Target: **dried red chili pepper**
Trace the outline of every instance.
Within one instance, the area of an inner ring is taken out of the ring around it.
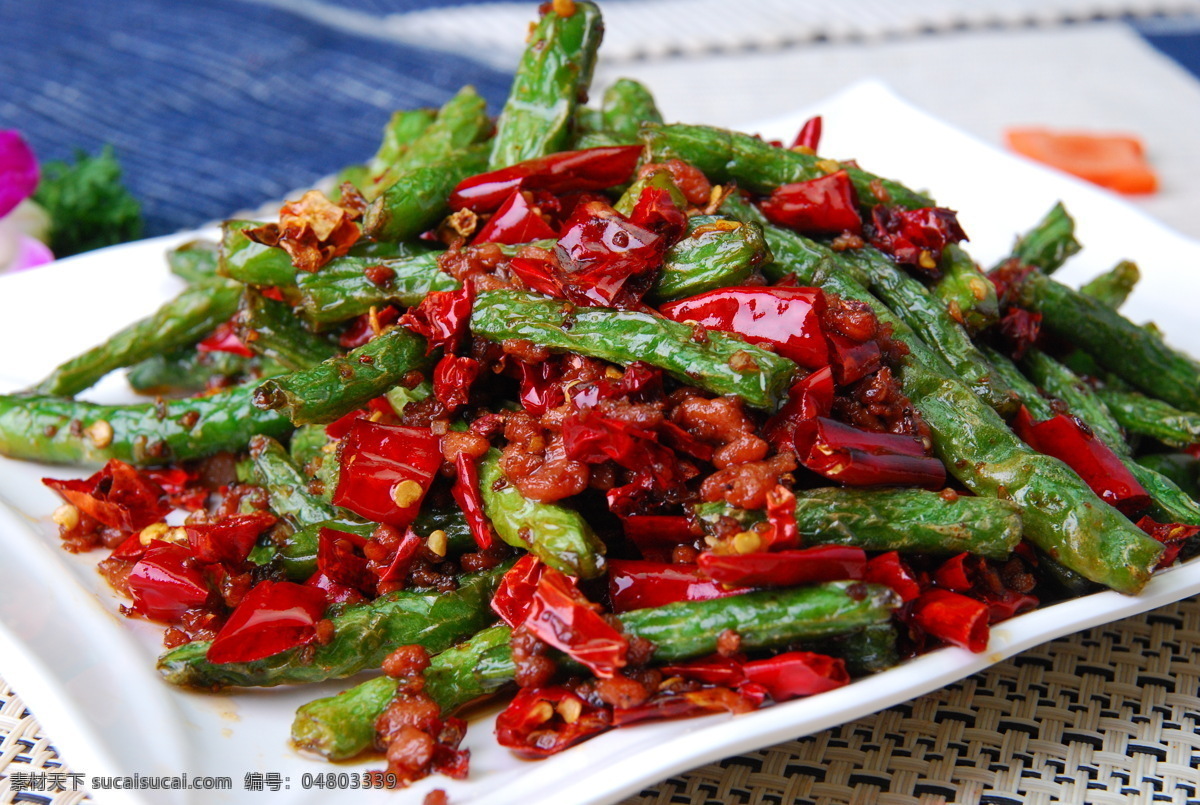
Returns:
[[[859,342],[835,333],[830,333],[828,337],[829,353],[829,361],[834,379],[839,386],[847,386],[877,371],[882,366],[882,351],[878,342],[873,340]]]
[[[976,654],[985,651],[989,640],[989,610],[987,604],[952,591],[936,588],[932,588],[922,593],[912,605],[911,623],[924,633],[941,640],[968,649]]]
[[[305,586],[314,588],[323,592],[328,604],[356,604],[367,600],[365,596],[355,588],[333,581],[322,573],[316,572],[304,582]]]
[[[236,514],[211,523],[185,525],[185,530],[192,555],[200,562],[208,564],[220,563],[232,569],[242,567],[260,534],[277,522],[278,518],[267,512],[254,512],[245,514]]]
[[[88,516],[105,525],[123,531],[136,531],[161,520],[172,508],[165,499],[162,488],[128,464],[112,458],[98,471],[86,479],[57,480],[43,477],[42,483],[53,490]]]
[[[557,407],[565,402],[565,396],[561,383],[561,367],[555,360],[531,364],[521,361],[516,362],[520,385],[519,400],[527,412],[534,416],[540,416],[550,409]]]
[[[476,359],[447,354],[440,359],[433,372],[433,389],[435,398],[443,405],[447,412],[451,413],[469,401],[471,387],[479,376],[481,369],[480,363]]]
[[[508,264],[508,268],[517,279],[528,289],[545,295],[557,298],[563,298],[565,294],[562,284],[557,280],[558,268],[552,261],[529,257],[512,257]]]
[[[495,721],[495,732],[498,743],[523,756],[533,758],[548,757],[612,727],[611,715],[606,708],[596,707],[566,688],[554,686],[539,688],[522,688]]]
[[[772,223],[808,234],[826,234],[835,235],[844,232],[861,235],[863,229],[855,191],[849,176],[844,169],[831,174],[806,181],[781,185],[759,204],[762,212]]]
[[[377,311],[373,322],[370,314],[366,313],[354,318],[339,337],[339,345],[347,349],[355,349],[365,344],[378,334],[376,327],[381,329],[397,322],[400,317],[400,311],[394,306],[388,305]]]
[[[745,685],[737,691],[722,687],[714,687],[677,693],[659,693],[640,705],[624,708],[613,708],[612,725],[621,727],[649,720],[681,718],[717,712],[743,713],[752,711],[761,705],[763,699],[758,688]]]
[[[555,249],[559,270],[555,278],[562,289],[562,296],[577,304],[625,308],[636,306],[655,280],[661,268],[663,256],[670,243],[666,238],[623,217],[605,202],[593,201],[579,206],[565,226]]]
[[[909,436],[864,431],[824,417],[798,422],[795,431],[795,445],[800,462],[807,468],[830,479],[853,486],[888,485],[909,485],[939,490],[946,483],[946,469],[939,459],[927,455],[921,442]]]
[[[827,366],[813,372],[795,383],[789,390],[788,399],[776,414],[767,421],[763,428],[763,436],[778,448],[793,449],[795,442],[795,427],[800,421],[831,416],[835,392],[832,368]]]
[[[934,584],[944,589],[962,593],[968,593],[975,587],[986,564],[984,558],[964,552],[951,557],[943,562],[934,572],[933,579]]]
[[[332,501],[372,521],[404,528],[415,518],[426,493],[441,464],[440,438],[428,429],[386,425],[359,419],[352,424],[346,436],[342,450],[341,470]]]
[[[387,566],[378,577],[378,584],[404,581],[407,577],[418,552],[423,543],[422,539],[410,526],[405,532],[396,548],[391,560]]]
[[[620,516],[625,536],[638,547],[645,559],[655,559],[667,556],[675,546],[692,543],[697,538],[692,532],[686,517],[679,515],[660,515],[638,514]]]
[[[511,245],[527,243],[538,240],[555,238],[557,233],[537,212],[522,192],[514,190],[496,212],[479,231],[473,240],[474,244],[491,242]]]
[[[1200,533],[1200,526],[1186,525],[1174,523],[1163,524],[1159,523],[1148,516],[1144,516],[1137,521],[1137,526],[1164,545],[1165,549],[1157,567],[1165,567],[1174,562],[1183,546],[1190,540]]]
[[[1035,609],[1039,603],[1039,599],[1034,596],[1007,589],[1000,593],[988,593],[980,596],[988,608],[988,616],[989,624],[994,624],[1008,619],[1018,614]]]
[[[197,350],[201,352],[225,352],[249,358],[255,355],[239,338],[232,322],[223,322],[209,335],[197,344]]]
[[[467,521],[476,544],[482,549],[486,550],[492,546],[494,539],[491,524],[485,513],[480,486],[477,459],[464,451],[458,454],[455,464],[457,472],[457,476],[451,491],[456,502],[462,510]]]
[[[1028,311],[1022,308],[1013,306],[1008,308],[994,328],[1007,352],[1016,360],[1020,360],[1037,342],[1040,336],[1040,328],[1043,317],[1041,313]]]
[[[1102,499],[1128,516],[1135,517],[1152,503],[1149,494],[1126,467],[1122,461],[1078,419],[1065,413],[1036,424],[1026,408],[1022,406],[1013,422],[1013,430],[1034,450],[1059,459],[1069,466]]]
[[[631,223],[657,234],[665,241],[664,250],[679,240],[687,230],[687,216],[675,203],[669,191],[659,187],[647,186],[642,191],[629,217]]]
[[[851,681],[843,660],[812,652],[792,651],[769,658],[744,663],[743,671],[750,682],[763,686],[777,703],[799,697],[813,695],[844,686]]]
[[[428,293],[417,307],[412,308],[399,319],[398,324],[428,339],[427,354],[438,347],[444,347],[448,353],[458,349],[468,330],[468,324],[474,299],[473,286],[469,282],[462,288],[455,291],[436,291]]]
[[[618,613],[632,610],[656,607],[680,601],[702,601],[747,592],[749,587],[726,587],[703,575],[697,565],[638,560],[610,559],[609,563],[608,590],[613,612]]]
[[[212,598],[212,591],[189,551],[182,546],[154,539],[127,576],[127,586],[136,610],[150,619],[169,622],[177,621],[187,610],[205,606]]]
[[[215,637],[206,654],[207,661],[214,663],[251,662],[312,642],[316,637],[316,623],[322,617],[327,605],[324,592],[320,588],[285,581],[279,582],[264,580],[251,589]]]
[[[355,589],[366,594],[374,593],[375,581],[374,575],[368,570],[368,561],[360,552],[366,541],[366,537],[329,528],[321,528],[318,535],[317,568],[319,573],[334,583]]]
[[[818,369],[828,364],[829,353],[821,318],[825,303],[824,294],[817,288],[748,287],[719,289],[663,305],[658,309],[662,315],[675,321],[694,321],[708,329],[736,333],[751,343],[768,343],[779,353],[810,369]]]
[[[641,146],[612,146],[557,153],[519,163],[499,170],[470,177],[459,183],[450,194],[449,203],[453,210],[468,208],[477,213],[489,212],[499,208],[514,190],[541,190],[555,193],[586,190],[603,190],[623,183],[631,178],[642,150]]]
[[[870,239],[872,245],[893,257],[896,262],[921,268],[932,273],[938,272],[937,264],[946,245],[968,239],[952,210],[934,207],[907,210],[881,203],[872,209],[872,228]]]
[[[524,624],[527,629],[544,642],[564,652],[588,668],[599,678],[610,678],[626,664],[628,640],[600,616],[596,606],[586,599],[566,574],[547,567],[537,584],[528,616]]]
[[[792,148],[807,148],[814,152],[818,151],[822,130],[822,117],[818,115],[810,118],[804,123],[798,132],[792,144]]]
[[[761,534],[764,550],[792,549],[800,546],[801,540],[795,517],[796,499],[794,493],[784,485],[777,485],[766,493],[766,517],[770,528]]]
[[[505,573],[491,601],[491,608],[505,623],[514,628],[525,622],[531,608],[534,593],[545,568],[538,558],[530,554],[525,554]]]
[[[914,600],[920,595],[922,587],[916,576],[896,551],[891,551],[876,556],[868,560],[863,579],[868,582],[882,584],[894,590],[904,602]]]
[[[702,572],[715,581],[723,584],[753,587],[791,587],[837,580],[862,579],[865,571],[866,555],[862,548],[828,545],[804,549],[738,554],[717,554],[706,552],[699,554],[698,565]]]
[[[743,669],[744,659],[714,655],[707,657],[682,663],[667,665],[660,668],[665,676],[677,676],[709,684],[731,687],[737,687],[747,680]]]

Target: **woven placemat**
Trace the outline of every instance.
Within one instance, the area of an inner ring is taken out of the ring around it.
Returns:
[[[1176,805],[1200,805],[1200,598],[1194,598],[1037,647],[956,684],[838,728],[712,764],[668,780],[626,801],[625,805],[788,805],[895,805],[961,803],[988,805],[1039,805],[1058,802],[1103,805],[1167,802]],[[81,791],[14,791],[14,782],[60,779],[70,788],[69,771],[18,696],[0,679],[0,804],[20,802],[68,805],[92,801]]]

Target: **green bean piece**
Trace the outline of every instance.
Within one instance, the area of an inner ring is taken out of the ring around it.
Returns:
[[[1088,352],[1102,366],[1149,395],[1187,411],[1200,413],[1200,362],[1166,345],[1160,337],[1129,321],[1098,300],[1070,288],[1040,273],[1031,273],[1019,286],[1020,304],[1042,314],[1044,330]]]
[[[500,539],[511,546],[528,551],[550,566],[566,574],[583,578],[594,578],[603,574],[606,568],[604,557],[605,547],[579,513],[567,507],[552,503],[543,503],[526,498],[509,482],[500,465],[500,451],[492,448],[479,464],[479,475],[484,511]]]
[[[1071,413],[1081,419],[1100,439],[1120,456],[1129,457],[1131,453],[1121,426],[1107,406],[1097,395],[1090,385],[1064,365],[1039,349],[1031,348],[1021,361],[1022,368],[1044,393],[1066,403]]]
[[[447,536],[448,554],[458,554],[477,551],[478,547],[462,509],[456,506],[438,507],[425,502],[421,512],[411,525],[415,533],[426,539],[434,530],[442,530]]]
[[[1200,525],[1200,505],[1169,478],[1135,461],[1121,428],[1108,408],[1087,383],[1066,367],[1035,348],[1028,353],[1023,363],[1034,379],[1048,394],[1066,403],[1070,411],[1087,425],[1117,456],[1149,494],[1153,504],[1152,515],[1161,521]],[[1021,395],[1034,419],[1039,421],[1052,418],[1056,413],[1042,397],[1032,383],[1024,380],[1025,388],[1014,381],[1014,386]],[[994,365],[1011,367],[1014,372],[1019,371],[1005,356],[992,357]]]
[[[995,559],[1007,558],[1021,538],[1022,522],[1017,506],[1009,501],[963,495],[951,500],[937,492],[915,489],[880,489],[820,488],[796,493],[795,521],[805,544],[854,546],[871,551],[908,551],[930,554],[953,554],[968,552]],[[697,504],[696,513],[703,523],[716,523],[724,516],[732,516],[741,523],[752,522],[745,514],[732,511],[725,503]]]
[[[368,402],[399,383],[408,372],[427,369],[431,362],[424,339],[402,328],[393,328],[345,355],[336,356],[309,369],[266,381],[254,392],[254,404],[262,409],[282,411],[295,425],[331,422]]]
[[[422,131],[376,176],[367,200],[375,200],[402,176],[412,171],[446,162],[452,155],[486,140],[492,132],[493,126],[486,110],[486,101],[470,86],[465,86],[439,109],[434,120]]]
[[[571,148],[579,150],[584,149],[639,144],[635,142],[628,142],[627,139],[606,131],[595,131],[576,136],[571,142]]]
[[[1200,497],[1200,459],[1185,453],[1160,453],[1141,456],[1135,460],[1138,464],[1168,479],[1193,498]]]
[[[999,415],[985,405],[915,333],[857,281],[855,273],[821,256],[807,260],[812,252],[791,233],[769,225],[763,229],[778,263],[795,255],[797,259],[771,270],[781,275],[789,269],[800,282],[867,303],[882,323],[892,324],[893,334],[910,348],[907,364],[900,373],[902,389],[931,429],[935,454],[944,462],[948,472],[978,496],[1009,499],[1020,506],[1026,535],[1033,543],[1075,571],[1122,592],[1135,593],[1143,587],[1157,563],[1162,547],[1134,526],[1125,517],[1102,501],[1062,462],[1032,451],[1009,430]]]
[[[597,51],[604,31],[599,9],[592,2],[575,2],[573,14],[565,18],[550,10],[544,14],[529,38],[506,103],[499,117],[488,167],[493,170],[566,149],[571,138],[571,126],[576,108],[584,100],[591,81]]]
[[[389,653],[399,646],[419,644],[432,653],[442,651],[496,621],[489,603],[504,573],[511,566],[510,562],[480,573],[463,576],[457,589],[451,592],[404,590],[390,593],[363,604],[348,607],[330,619],[335,629],[331,641],[291,649],[251,662],[213,664],[205,659],[211,641],[194,641],[167,652],[158,660],[158,670],[170,684],[201,689],[216,689],[228,687],[262,687],[343,678],[365,670],[378,668]]]
[[[307,369],[337,355],[340,351],[334,342],[307,329],[286,304],[269,298],[250,287],[246,286],[235,322],[235,329],[242,343],[258,355],[268,358],[291,371]]]
[[[650,299],[655,305],[713,290],[742,284],[761,267],[769,263],[772,257],[760,226],[755,223],[739,224],[735,229],[707,228],[715,223],[723,224],[729,221],[718,216],[693,216],[688,223],[689,233],[666,252],[661,273],[649,291]]]
[[[255,433],[283,438],[293,428],[286,418],[274,412],[261,410],[252,405],[253,386],[240,386],[204,397],[128,405],[106,405],[47,396],[25,395],[0,396],[0,454],[13,458],[48,463],[98,465],[114,458],[139,466],[156,465],[204,457],[222,451],[241,451]]]
[[[644,85],[634,79],[620,78],[604,91],[601,109],[601,124],[602,130],[613,135],[620,140],[622,144],[637,144],[641,125],[650,123],[661,124],[663,119],[652,94]]]
[[[981,349],[987,360],[997,374],[1017,395],[1035,421],[1042,421],[1053,418],[1056,414],[1049,401],[1041,394],[1041,390],[1023,374],[1021,370],[1012,359],[992,347],[984,345]]]
[[[650,147],[655,161],[678,158],[700,169],[711,181],[724,183],[732,181],[754,193],[767,194],[784,184],[815,179],[841,168],[846,169],[856,190],[860,205],[873,206],[881,202],[875,193],[875,187],[883,188],[891,203],[910,209],[934,206],[933,200],[892,180],[882,179],[853,165],[840,165],[813,155],[776,147],[749,135],[713,127],[678,124],[650,124],[642,128],[642,140]]]
[[[482,144],[445,155],[439,162],[414,168],[399,175],[367,208],[363,221],[363,231],[369,237],[381,241],[399,241],[413,238],[434,227],[450,210],[448,200],[450,193],[459,182],[468,177],[480,173],[486,168],[487,148]]]
[[[1140,271],[1136,263],[1129,261],[1122,261],[1108,271],[1099,275],[1080,287],[1079,292],[1092,297],[1114,310],[1118,310],[1127,299],[1140,279]]]
[[[249,285],[264,286],[280,286],[289,285],[293,282],[297,272],[290,255],[283,249],[256,242],[245,235],[245,231],[263,226],[261,222],[242,220],[228,220],[222,226],[222,236],[219,253],[218,274]]]
[[[299,467],[304,468],[311,462],[327,454],[327,448],[337,443],[326,434],[324,426],[320,425],[307,425],[296,428],[289,442],[288,451],[292,461]]]
[[[994,285],[982,272],[966,252],[955,243],[946,247],[941,263],[942,275],[934,284],[932,288],[934,294],[944,302],[952,317],[971,332],[979,332],[999,320],[999,307]]]
[[[151,315],[124,328],[111,336],[103,343],[86,351],[55,368],[48,376],[30,390],[36,394],[71,396],[90,387],[111,371],[135,364],[154,355],[194,344],[230,318],[236,311],[241,289],[240,284],[217,278],[190,286]]]
[[[832,582],[799,588],[763,591],[698,602],[679,602],[655,608],[626,612],[617,616],[627,634],[645,638],[656,644],[653,663],[670,663],[714,653],[719,635],[727,629],[738,633],[743,650],[778,648],[800,641],[820,640],[890,622],[891,612],[901,604],[897,595],[886,586],[851,582]],[[391,700],[397,682],[383,676],[338,695],[313,701],[299,708],[291,730],[294,744],[334,760],[348,759],[372,746],[374,721]],[[516,670],[509,646],[510,627],[497,625],[432,658],[424,687],[446,714],[499,689],[512,680]]]
[[[424,108],[409,110],[401,110],[393,113],[383,131],[383,137],[376,153],[363,169],[365,181],[361,185],[355,182],[359,189],[373,198],[376,192],[377,180],[382,178],[390,168],[397,165],[406,155],[414,142],[425,133],[438,116],[437,110]]]
[[[846,668],[851,677],[858,678],[887,670],[897,665],[901,658],[897,644],[898,632],[894,622],[886,622],[869,625],[859,630],[814,641],[805,641],[804,650],[840,658],[845,662]]]
[[[725,333],[709,331],[703,343],[695,340],[690,326],[640,312],[593,307],[577,307],[565,302],[516,291],[484,292],[477,297],[471,317],[471,328],[476,334],[498,343],[506,339],[524,339],[553,350],[570,351],[624,365],[640,360],[660,368],[683,383],[720,394],[736,394],[752,407],[773,411],[786,392],[797,369],[793,362]]]
[[[336,519],[338,515],[337,509],[307,489],[309,479],[297,464],[293,462],[287,451],[276,439],[257,435],[250,440],[249,447],[256,484],[267,490],[270,509],[277,515],[296,527]]]
[[[219,245],[211,241],[194,240],[166,252],[169,271],[190,284],[202,282],[216,278],[219,254]]]
[[[284,369],[273,362],[220,351],[207,352],[188,346],[163,354],[158,354],[132,365],[127,371],[126,379],[132,389],[141,394],[184,396],[231,385],[247,380],[283,374]]]
[[[1070,257],[1080,251],[1081,247],[1074,234],[1075,222],[1068,213],[1062,203],[1058,202],[1034,228],[1016,241],[1010,255],[1025,264],[1035,266],[1048,274],[1054,272]]]
[[[316,325],[326,325],[347,320],[368,312],[370,308],[393,304],[405,307],[416,306],[429,292],[455,290],[460,287],[459,281],[439,268],[436,252],[392,259],[341,258],[330,262],[315,273],[302,272],[296,276],[295,286],[283,289],[284,297],[305,320]],[[364,271],[371,266],[383,266],[391,272],[390,278],[378,283],[370,279]]]
[[[1096,393],[1122,427],[1131,432],[1151,437],[1170,447],[1185,449],[1200,441],[1200,415],[1182,410],[1163,401],[1137,393],[1100,389]]]

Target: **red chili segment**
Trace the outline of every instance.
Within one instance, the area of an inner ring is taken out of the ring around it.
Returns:
[[[946,469],[938,458],[926,455],[920,441],[909,436],[864,431],[824,417],[798,423],[795,430],[795,445],[800,462],[807,468],[825,477],[851,486],[906,485],[935,489],[943,487],[946,480]]]
[[[832,368],[827,366],[815,371],[793,384],[788,394],[788,401],[768,420],[763,429],[763,436],[778,448],[792,449],[795,443],[795,429],[799,422],[831,415],[835,392]]]
[[[1069,466],[1102,499],[1128,516],[1135,517],[1152,503],[1149,494],[1113,452],[1076,418],[1065,414],[1059,414],[1046,421],[1035,423],[1023,405],[1013,423],[1013,430],[1034,450],[1059,459]]]
[[[186,525],[185,530],[191,551],[197,560],[205,564],[220,563],[232,568],[240,567],[245,562],[259,535],[276,523],[278,518],[267,512],[256,512],[245,514],[236,514],[211,523]]]
[[[641,146],[612,146],[557,153],[523,162],[495,171],[470,177],[459,183],[451,193],[449,201],[451,208],[455,210],[467,208],[477,213],[490,212],[499,208],[514,190],[540,190],[554,193],[587,190],[601,190],[624,183],[631,178],[642,150]]]
[[[742,713],[749,712],[760,706],[763,700],[762,690],[756,686],[744,685],[737,691],[722,687],[715,687],[677,693],[659,693],[642,704],[630,707],[613,709],[612,720],[613,726],[621,727],[649,720],[676,719],[718,712]]]
[[[423,499],[442,462],[439,437],[426,428],[415,428],[380,424],[361,419],[351,425],[344,442],[339,480],[331,501],[373,521],[404,528],[416,517]]]
[[[433,389],[435,398],[445,407],[447,413],[451,413],[469,402],[471,388],[480,374],[481,364],[474,358],[446,355],[440,359],[433,372]]]
[[[891,588],[906,602],[916,599],[920,595],[922,587],[916,576],[895,550],[872,557],[867,563],[864,575],[864,581],[882,584]]]
[[[525,625],[539,639],[564,652],[588,668],[599,678],[610,678],[625,665],[628,648],[628,640],[600,616],[596,605],[587,600],[566,575],[547,567],[537,585]]]
[[[871,242],[877,248],[893,257],[896,262],[921,268],[932,273],[937,273],[937,264],[946,245],[968,239],[952,210],[934,207],[909,210],[882,204],[873,207]]]
[[[861,548],[831,545],[804,549],[720,555],[707,552],[700,554],[698,561],[701,571],[715,581],[728,585],[740,585],[750,587],[789,587],[840,580],[861,580],[865,574],[866,554]]]
[[[609,559],[608,589],[613,612],[618,613],[639,609],[657,607],[680,601],[701,601],[749,592],[749,587],[727,587],[702,574],[698,565],[636,560]]]
[[[187,549],[180,545],[154,540],[128,574],[128,587],[135,609],[150,619],[169,622],[175,621],[188,610],[204,606],[209,600],[212,592],[202,572]]]
[[[199,352],[226,352],[249,358],[255,355],[239,338],[232,322],[223,322],[208,336],[196,344]]]
[[[854,188],[847,171],[841,169],[831,174],[806,181],[782,185],[760,204],[761,211],[772,223],[808,234],[824,234],[835,235],[844,232],[861,235],[863,228]]]
[[[659,310],[666,318],[681,322],[694,321],[706,328],[738,334],[751,343],[772,345],[778,353],[795,361],[805,368],[818,369],[828,364],[829,352],[820,318],[826,304],[822,291],[816,288],[749,287],[720,289],[663,305]]]
[[[498,743],[523,756],[533,758],[547,757],[608,729],[613,725],[608,708],[596,707],[566,688],[555,686],[551,687],[521,689],[507,707],[496,717],[495,732]]]
[[[486,550],[492,546],[494,537],[490,521],[485,513],[480,484],[477,459],[464,451],[458,454],[455,462],[457,476],[451,491],[454,499],[463,512],[470,528],[472,536],[480,549]]]
[[[206,656],[210,663],[248,662],[261,659],[312,642],[316,636],[316,624],[326,609],[326,596],[320,588],[289,582],[276,582],[264,580],[251,589],[212,641]]]
[[[986,648],[989,640],[989,610],[987,604],[951,591],[935,588],[923,592],[913,605],[911,622],[924,633],[941,640],[981,654]]]
[[[475,236],[473,243],[523,244],[538,240],[555,238],[557,233],[539,214],[521,191],[513,191],[504,203]]]
[[[361,549],[366,542],[366,538],[362,536],[323,527],[318,534],[317,571],[331,581],[369,595],[375,592],[375,578],[368,568],[368,560],[361,554]]]
[[[98,471],[86,479],[57,480],[43,477],[42,483],[53,490],[88,516],[107,526],[124,531],[138,531],[153,523],[160,521],[171,509],[169,502],[165,500],[162,488],[130,465],[117,459],[111,459]]]
[[[843,686],[851,681],[843,660],[811,652],[795,651],[781,654],[774,657],[748,662],[742,668],[749,682],[763,686],[776,702],[817,694]]]
[[[555,280],[562,289],[562,295],[578,304],[625,308],[636,305],[655,280],[661,267],[663,257],[672,240],[623,217],[605,202],[593,201],[578,206],[564,228],[555,250],[560,265]],[[651,222],[670,228],[670,222],[654,218]]]
[[[534,593],[546,567],[533,554],[525,554],[506,572],[491,601],[491,608],[505,623],[514,628],[525,622],[532,604]]]
[[[427,353],[431,353],[436,347],[443,347],[449,352],[456,351],[467,333],[474,297],[471,283],[467,283],[463,288],[455,291],[435,291],[428,294],[417,307],[412,308],[398,320],[398,324],[428,339]]]
[[[822,131],[822,117],[818,115],[810,118],[806,121],[798,132],[792,144],[793,148],[801,147],[810,149],[814,152],[818,150]]]

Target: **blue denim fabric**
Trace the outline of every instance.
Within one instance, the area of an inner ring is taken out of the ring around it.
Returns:
[[[41,160],[66,158],[79,148],[95,154],[104,143],[113,143],[131,191],[143,204],[149,236],[188,228],[277,197],[373,154],[392,109],[438,105],[465,83],[473,83],[497,111],[512,78],[466,58],[331,31],[284,10],[235,0],[55,0],[51,2],[0,0],[0,127],[22,130]]]

